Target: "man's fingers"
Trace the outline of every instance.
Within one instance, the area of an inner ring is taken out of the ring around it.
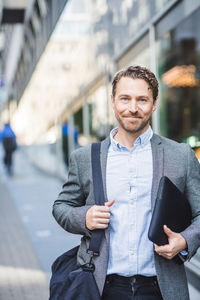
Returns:
[[[108,224],[104,224],[100,223],[99,224],[91,225],[90,230],[102,229],[106,229],[108,226]]]
[[[97,224],[95,227],[95,229],[106,229],[108,226],[108,224]]]
[[[103,218],[109,219],[110,217],[110,213],[108,212],[95,212],[94,215],[94,217]]]
[[[171,251],[171,249],[168,243],[167,245],[161,246],[155,245],[154,249],[155,251],[156,252],[160,254],[166,253]]]
[[[174,234],[174,232],[169,229],[165,224],[163,227],[165,233],[167,234],[168,238],[172,237]]]
[[[168,244],[167,245],[161,246],[155,245],[155,247],[154,248],[156,253],[168,259],[172,259],[177,253],[175,253],[173,248]]]
[[[161,251],[163,247],[164,246],[159,246],[155,244],[154,245],[154,250],[157,252]]]
[[[112,206],[114,204],[115,200],[112,200],[108,202],[105,202],[105,206],[108,207]]]
[[[110,211],[110,207],[108,206],[96,206],[96,211],[105,212],[109,212]]]
[[[109,219],[107,218],[99,218],[101,219],[96,219],[95,222],[97,224],[108,224],[109,223]]]
[[[103,229],[107,228],[110,220],[110,206],[113,205],[114,201],[115,200],[110,200],[112,201],[106,202],[104,206],[95,205],[93,206],[87,211],[86,216],[86,227],[90,230],[99,229]]]

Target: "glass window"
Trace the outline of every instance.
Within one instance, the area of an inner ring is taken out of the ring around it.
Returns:
[[[109,114],[108,101],[106,93],[106,89],[105,86],[102,86],[96,90],[89,98],[89,119],[90,133],[91,137],[95,139],[102,140],[108,135],[108,122]]]
[[[136,44],[119,59],[117,65],[119,70],[120,69],[121,69],[125,67],[125,66],[134,65],[139,65],[144,66],[150,68],[151,61],[150,57],[149,40],[149,35],[147,34],[141,38]]]
[[[74,115],[74,123],[75,127],[77,130],[79,134],[83,134],[83,108],[81,107]]]
[[[157,42],[158,58],[158,69],[160,84],[160,122],[161,134],[180,142],[188,142],[192,147],[196,149],[196,153],[200,160],[200,154],[198,149],[200,146],[200,37],[199,33],[200,23],[200,8],[198,10],[180,23],[173,29],[163,35]]]
[[[130,18],[128,24],[129,22],[129,31],[131,35],[133,35],[143,26],[157,13],[163,9],[168,2],[171,2],[168,0],[135,0],[137,1],[132,1],[132,5],[127,12],[127,16]],[[123,8],[124,4],[122,4]],[[124,3],[124,1],[121,2]]]

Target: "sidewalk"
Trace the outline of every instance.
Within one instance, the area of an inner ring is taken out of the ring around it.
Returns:
[[[37,299],[44,300],[48,299],[48,290],[47,281],[44,273],[41,269],[39,263],[23,225],[19,217],[14,204],[6,187],[6,186],[0,183],[1,197],[0,224],[0,236],[1,240],[0,247],[0,300],[35,300]]]
[[[58,194],[61,189],[62,183],[59,179],[47,175],[42,173],[30,165],[23,152],[19,150],[15,153],[14,176],[10,178],[6,176],[2,164],[2,154],[0,149],[0,185],[1,195],[0,202],[1,206],[0,213],[0,237],[1,241],[0,246],[0,300],[48,300],[49,292],[49,280],[51,272],[51,265],[56,257],[79,243],[81,237],[67,233],[57,224],[52,215],[52,205]]]

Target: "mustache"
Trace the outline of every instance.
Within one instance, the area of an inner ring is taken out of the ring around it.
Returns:
[[[126,117],[134,117],[141,118],[141,117],[139,113],[131,113],[127,114],[124,114],[121,116]]]

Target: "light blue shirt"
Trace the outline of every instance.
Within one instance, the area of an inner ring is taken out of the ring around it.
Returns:
[[[148,230],[151,218],[151,193],[153,172],[152,153],[150,140],[153,134],[151,126],[135,141],[134,146],[131,150],[119,144],[113,137],[117,132],[117,128],[113,129],[110,134],[111,142],[108,153],[107,168],[107,175],[106,179],[108,200],[114,199],[115,203],[111,206],[110,229],[110,240],[109,257],[107,274],[118,274],[124,276],[132,276],[138,274],[146,276],[152,276],[156,275],[154,260],[154,255],[153,244],[148,238]]]

